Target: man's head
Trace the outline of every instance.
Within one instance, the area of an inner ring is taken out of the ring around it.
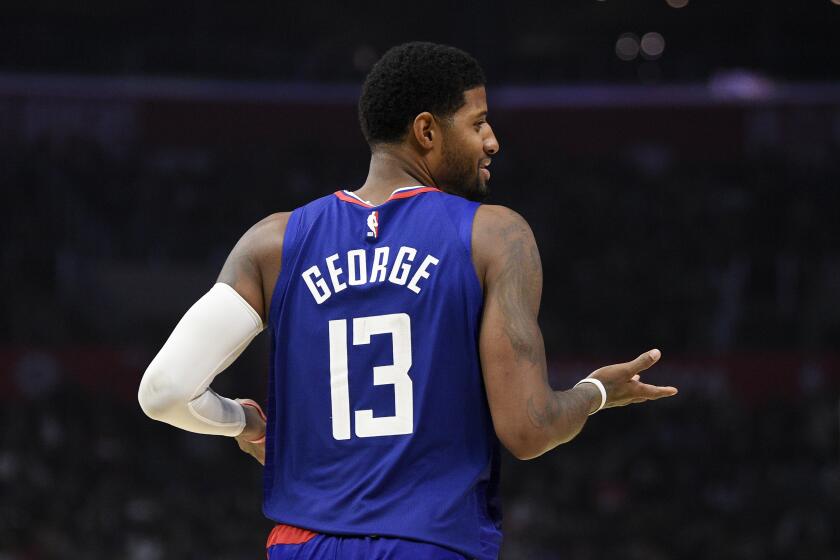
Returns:
[[[480,199],[486,196],[489,171],[483,168],[489,165],[490,157],[499,150],[498,143],[488,123],[484,73],[474,58],[455,47],[419,42],[412,42],[392,48],[375,64],[365,81],[359,103],[359,117],[363,133],[373,152],[388,147],[402,146],[417,156],[438,188],[472,199]]]

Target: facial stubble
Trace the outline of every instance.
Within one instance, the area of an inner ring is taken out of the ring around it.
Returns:
[[[484,182],[478,167],[478,162],[463,154],[457,149],[453,148],[453,142],[444,139],[442,154],[449,177],[444,186],[444,190],[472,201],[481,202],[488,196],[488,187]]]

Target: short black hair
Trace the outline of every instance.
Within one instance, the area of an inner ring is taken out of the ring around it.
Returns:
[[[410,42],[389,49],[373,67],[366,78],[359,102],[359,118],[363,134],[371,147],[381,143],[392,143],[403,139],[409,125],[420,112],[428,111],[437,117],[448,118],[463,105],[465,91],[485,84],[485,75],[477,61],[469,54],[454,47],[426,42]]]

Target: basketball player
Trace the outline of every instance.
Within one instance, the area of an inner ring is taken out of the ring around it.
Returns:
[[[234,247],[214,287],[186,313],[144,375],[138,394],[142,408],[151,417],[192,432],[236,437],[240,447],[264,464],[264,513],[278,523],[268,539],[268,558],[427,559],[497,558],[502,538],[498,497],[499,441],[518,459],[534,458],[577,436],[589,415],[599,410],[674,395],[677,389],[643,384],[638,375],[659,360],[659,350],[647,351],[631,362],[601,368],[567,391],[553,391],[548,384],[543,340],[537,321],[542,285],[541,263],[532,232],[524,219],[508,208],[478,203],[487,193],[490,163],[500,146],[488,121],[483,72],[473,57],[457,49],[428,43],[408,43],[389,50],[367,76],[359,104],[360,124],[373,153],[366,182],[354,192],[339,190],[294,211],[272,215],[252,227]],[[208,386],[265,327],[272,341],[266,416],[254,401],[223,398]]]

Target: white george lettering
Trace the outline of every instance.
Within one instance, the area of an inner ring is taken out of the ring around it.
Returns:
[[[419,266],[413,269],[413,265],[418,252],[414,247],[400,246],[393,264],[389,263],[391,251],[387,246],[375,247],[371,259],[365,249],[355,249],[343,254],[342,263],[346,263],[347,283],[343,282],[341,277],[346,269],[336,265],[341,256],[337,253],[327,257],[324,262],[330,281],[329,285],[317,264],[306,269],[301,276],[317,305],[325,302],[335,293],[341,292],[349,286],[359,286],[367,284],[382,283],[386,281],[395,285],[405,286],[415,294],[419,294],[433,271],[440,261],[432,255],[426,255]]]
[[[399,250],[394,264],[391,270],[388,280],[392,283],[399,285],[404,285],[411,270],[411,266],[409,263],[413,262],[416,255],[416,249],[410,247],[402,246]]]
[[[356,250],[352,250],[347,253],[348,269],[348,281],[349,285],[354,286],[365,284],[367,281],[366,254],[365,249],[358,249]]]
[[[421,292],[418,283],[421,278],[429,278],[430,274],[427,270],[429,266],[438,264],[439,260],[431,255],[427,255],[423,262],[414,275],[408,285],[408,289],[417,294]]]
[[[327,300],[331,295],[330,291],[317,266],[314,265],[302,273],[304,281],[315,299],[316,303],[320,304]],[[313,277],[317,277],[317,280],[313,282]]]
[[[387,275],[387,271],[386,267],[389,257],[390,248],[386,246],[375,248],[373,265],[371,269],[370,282],[380,282],[384,281]]]
[[[334,263],[339,257],[338,253],[329,256],[326,260],[326,264],[333,287],[334,293],[338,293],[346,288],[346,285],[339,280],[339,276],[343,273],[343,269],[335,267]]]

